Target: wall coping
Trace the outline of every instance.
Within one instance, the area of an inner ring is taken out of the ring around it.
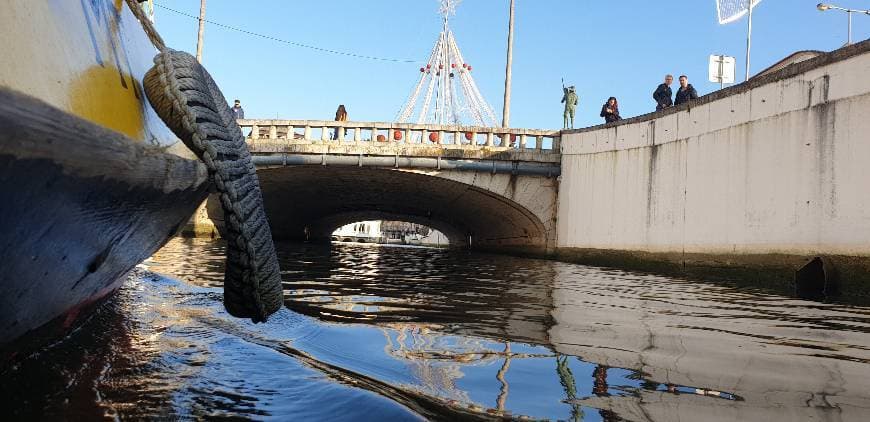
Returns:
[[[722,99],[741,94],[761,86],[788,79],[815,69],[839,62],[870,52],[870,39],[817,56],[813,58],[790,65],[780,70],[764,75],[753,77],[748,81],[719,90],[710,93],[690,102],[658,111],[652,112],[610,123],[601,124],[580,129],[562,130],[562,136],[566,135],[589,132],[597,130],[650,121]]]

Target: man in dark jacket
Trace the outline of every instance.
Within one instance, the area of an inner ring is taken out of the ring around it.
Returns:
[[[653,97],[657,103],[656,108],[657,111],[669,107],[673,105],[672,97],[673,93],[670,87],[673,81],[673,76],[669,74],[665,76],[664,83],[660,84],[657,88],[653,94]]]
[[[236,119],[244,119],[244,109],[241,107],[240,100],[236,99],[234,102],[234,105],[231,109],[234,115],[235,120]]]
[[[698,98],[697,92],[693,86],[687,82],[687,76],[681,75],[679,78],[680,87],[676,94],[674,105],[677,106],[684,103]]]

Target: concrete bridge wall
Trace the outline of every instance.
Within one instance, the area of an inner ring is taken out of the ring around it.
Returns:
[[[605,126],[566,132],[562,135],[562,172],[558,203],[557,246],[559,255],[574,261],[631,266],[665,264],[672,267],[780,268],[780,277],[786,277],[810,255],[834,255],[842,263],[854,264],[852,277],[866,277],[870,252],[870,49],[870,42],[860,43],[707,96],[691,104]]]

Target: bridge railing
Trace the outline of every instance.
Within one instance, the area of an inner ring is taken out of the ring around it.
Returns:
[[[558,154],[560,149],[560,130],[550,130],[419,124],[380,122],[371,122],[299,120],[239,119],[238,123],[249,140],[255,141],[266,140],[280,140],[293,144],[312,144],[317,143],[383,145],[392,146],[399,144],[410,146],[416,145],[430,147],[439,145],[444,148],[481,149],[490,150],[531,150],[545,153],[549,152]]]

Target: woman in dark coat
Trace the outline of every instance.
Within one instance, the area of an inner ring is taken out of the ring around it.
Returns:
[[[339,122],[343,122],[348,120],[348,115],[345,106],[341,103],[336,111],[334,120]],[[338,138],[338,127],[333,131],[331,139],[336,141]]]
[[[602,107],[601,111],[600,116],[604,118],[606,123],[610,123],[615,121],[622,120],[619,114],[618,105],[618,100],[614,97],[610,97],[606,103]]]

